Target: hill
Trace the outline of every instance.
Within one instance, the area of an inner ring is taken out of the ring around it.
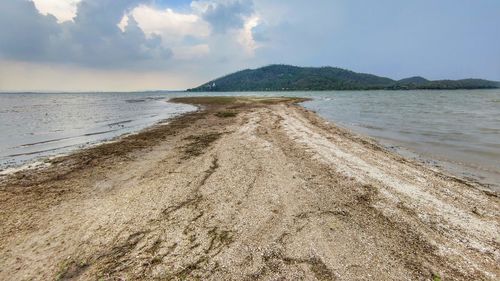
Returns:
[[[420,76],[413,76],[415,77],[411,77],[399,80],[398,83],[405,84],[411,84],[409,83],[417,84],[421,84],[429,82],[430,81]]]
[[[332,67],[301,67],[286,65],[270,65],[256,69],[248,69],[236,72],[211,81],[192,89],[188,89],[188,91],[210,91],[215,92],[238,91],[291,91],[324,90],[365,90],[388,89],[473,89],[500,88],[500,82],[477,79],[451,80],[443,80],[431,81],[421,77],[411,77],[397,81],[389,78],[363,73],[358,73],[348,70]]]

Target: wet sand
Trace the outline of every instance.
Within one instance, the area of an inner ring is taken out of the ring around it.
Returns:
[[[342,129],[295,104],[299,99],[218,97],[214,98],[180,98],[173,101],[199,105],[201,110],[178,117],[137,134],[53,160],[47,168],[23,171],[0,178],[0,280],[298,280],[497,280],[500,276],[500,199],[496,193],[483,190],[481,186],[448,175],[392,153],[371,140]]]

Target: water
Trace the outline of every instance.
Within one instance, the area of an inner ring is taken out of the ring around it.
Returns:
[[[324,117],[356,132],[371,136],[400,153],[441,167],[461,176],[471,178],[489,185],[494,189],[500,190],[500,90],[461,90],[459,91],[386,91],[321,93],[316,95],[314,100],[305,104],[309,108],[314,110]]]
[[[374,138],[395,151],[441,167],[459,175],[475,179],[491,185],[493,189],[500,190],[500,90],[462,90],[456,91],[350,91],[310,92],[256,92],[234,93],[147,93],[63,94],[0,94],[0,168],[66,152],[105,140],[111,139],[121,134],[135,132],[159,121],[193,109],[194,107],[164,102],[170,97],[201,95],[290,96],[308,97],[313,99],[302,105],[339,125]]]
[[[0,170],[24,164],[42,158],[62,154],[103,141],[110,140],[118,136],[140,130],[155,123],[180,113],[196,109],[192,106],[166,103],[165,94],[147,93],[111,93],[45,94],[39,93],[19,94],[0,94]]]

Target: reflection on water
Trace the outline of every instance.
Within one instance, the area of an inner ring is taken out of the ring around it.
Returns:
[[[174,115],[194,109],[192,106],[166,103],[167,94],[139,93],[108,93],[104,94],[90,93],[66,94],[51,94],[31,93],[29,94],[0,94],[0,169],[21,164],[39,157],[56,155],[105,140],[111,139],[119,135],[136,131]]]

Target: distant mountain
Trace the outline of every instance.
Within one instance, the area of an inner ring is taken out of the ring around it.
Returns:
[[[484,80],[482,79],[473,79],[451,80],[437,80],[431,81],[421,77],[416,76],[404,79],[398,81],[392,85],[387,87],[387,89],[429,89],[441,90],[468,89],[487,89],[500,88],[500,82]]]
[[[317,68],[309,67],[301,67],[286,65],[271,65],[256,69],[248,69],[233,73],[211,81],[193,89],[188,89],[188,91],[212,91],[216,92],[235,91],[272,91],[327,90],[364,90],[387,89],[475,89],[500,88],[500,82],[477,79],[451,80],[445,80],[431,81],[421,77],[411,77],[397,81],[391,79],[370,74],[358,73],[340,68],[330,67],[321,67]]]
[[[430,81],[420,76],[413,76],[415,77],[411,77],[403,79],[402,79],[396,82],[403,84],[421,84],[429,82]]]

